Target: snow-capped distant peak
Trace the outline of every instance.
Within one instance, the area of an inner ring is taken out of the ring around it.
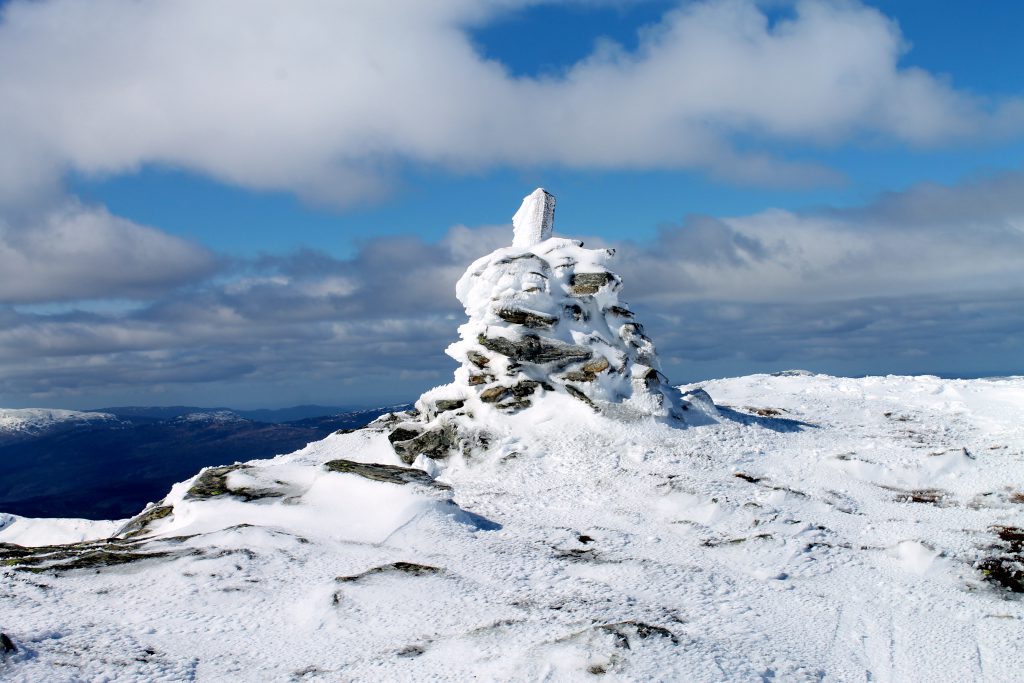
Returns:
[[[175,419],[176,422],[182,422],[197,423],[201,422],[220,423],[225,423],[248,422],[249,420],[229,410],[217,410],[215,411],[208,411],[188,413]]]
[[[56,409],[0,409],[0,433],[21,433],[30,434],[40,432],[60,424],[97,422],[98,421],[117,421],[114,415],[106,413],[90,412]]]

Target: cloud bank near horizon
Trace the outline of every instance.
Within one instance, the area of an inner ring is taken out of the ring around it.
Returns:
[[[1019,171],[953,186],[921,185],[858,207],[797,212],[774,210],[727,218],[692,216],[662,228],[655,241],[620,244],[615,268],[625,279],[625,293],[658,346],[671,377],[680,380],[721,373],[779,369],[797,364],[834,372],[855,372],[859,366],[874,372],[1005,372],[1024,363],[1024,173]],[[454,296],[454,283],[473,259],[511,242],[510,226],[455,227],[436,244],[414,236],[368,239],[351,259],[339,259],[313,249],[243,261],[220,259],[213,275],[199,268],[190,279],[135,305],[117,310],[38,310],[9,299],[0,308],[0,394],[23,402],[75,403],[111,390],[160,402],[160,396],[204,395],[214,383],[237,394],[248,386],[293,400],[351,400],[354,393],[370,402],[405,398],[428,385],[446,382],[454,364],[442,354],[465,315]]]

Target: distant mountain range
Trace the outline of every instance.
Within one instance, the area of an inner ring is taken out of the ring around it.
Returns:
[[[181,406],[167,407],[112,407],[87,412],[43,409],[15,410],[0,409],[0,511],[30,517],[124,518],[135,514],[148,502],[163,498],[171,484],[190,477],[201,467],[267,457],[294,451],[337,430],[359,428],[384,413],[409,408],[403,405],[359,410],[319,406],[298,406],[291,408],[252,411]]]
[[[126,418],[168,420],[190,414],[224,412],[229,412],[244,418],[255,421],[275,424],[296,421],[315,417],[332,416],[360,412],[358,408],[351,406],[347,407],[312,405],[300,405],[278,409],[266,409],[244,410],[220,407],[216,408],[205,408],[189,406],[175,406],[141,407],[136,406],[100,408],[89,412],[104,413]]]

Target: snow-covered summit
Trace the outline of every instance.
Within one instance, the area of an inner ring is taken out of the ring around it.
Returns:
[[[38,433],[59,425],[68,425],[81,424],[102,421],[117,421],[116,416],[106,413],[53,409],[0,409],[0,434],[15,434],[19,433],[30,434]]]
[[[211,411],[201,411],[188,413],[175,418],[174,422],[195,423],[206,423],[223,424],[243,422],[249,422],[250,420],[230,410],[215,410]]]
[[[662,376],[655,347],[626,303],[619,298],[622,279],[609,268],[615,253],[613,249],[586,249],[580,241],[552,236],[555,199],[541,187],[526,197],[514,218],[513,246],[500,248],[472,263],[456,285],[456,293],[470,319],[459,328],[460,340],[449,346],[446,353],[459,362],[453,383],[426,392],[417,404],[418,414],[397,427],[393,433],[396,450],[410,463],[420,454],[442,460],[452,451],[472,450],[482,426],[510,413],[532,408],[538,420],[564,403],[554,397],[567,397],[608,419],[625,420],[648,418],[664,419],[678,426],[705,424],[714,421],[711,402],[688,401]]]

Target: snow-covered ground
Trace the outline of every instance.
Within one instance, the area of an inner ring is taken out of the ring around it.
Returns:
[[[57,425],[64,424],[87,423],[102,421],[117,421],[116,416],[107,413],[89,412],[55,409],[0,409],[0,434],[24,433],[29,434],[38,433]]]
[[[1024,603],[983,571],[993,557],[1013,554],[1007,530],[1024,526],[1024,378],[949,381],[931,377],[841,378],[795,374],[718,380],[702,384],[719,406],[717,424],[679,429],[652,420],[612,421],[567,395],[551,394],[520,414],[485,412],[475,416],[488,435],[486,449],[443,466],[420,459],[416,464],[440,478],[337,461],[401,465],[381,428],[335,435],[295,453],[233,469],[213,469],[175,489],[115,541],[33,550],[3,546],[0,627],[19,649],[0,664],[4,681],[139,680],[346,680],[907,681],[1024,681]],[[25,545],[54,542],[43,534],[78,522],[6,519],[0,541]],[[112,533],[102,522],[93,529],[97,539]]]

